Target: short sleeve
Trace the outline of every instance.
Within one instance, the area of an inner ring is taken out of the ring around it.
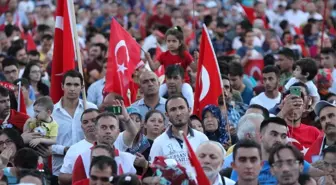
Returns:
[[[304,161],[303,168],[303,172],[304,174],[308,174],[309,172],[309,170],[311,165],[306,161]]]
[[[73,174],[72,173],[74,166],[74,161],[77,159],[73,157],[72,152],[73,154],[72,147],[70,147],[64,158],[64,162],[60,170],[61,173],[69,174]]]
[[[164,155],[163,154],[160,144],[160,143],[157,142],[159,141],[154,141],[154,142],[151,148],[149,156],[149,161],[152,163],[154,161],[155,157],[160,156]]]
[[[164,54],[166,53],[162,53],[158,56],[156,56],[156,60],[162,65],[164,65]],[[154,62],[155,62],[155,61],[154,60]]]
[[[121,132],[118,136],[115,142],[114,143],[115,148],[119,150],[120,151],[124,152],[129,148],[132,146],[128,146],[124,143],[123,134],[124,136],[124,132]]]
[[[58,133],[58,125],[55,121],[53,122],[48,125],[49,131],[49,132],[48,136],[51,137],[57,137]]]
[[[293,77],[291,78],[290,79],[286,84],[285,86],[284,86],[287,91],[293,84],[297,82],[297,80]]]
[[[308,87],[309,91],[309,95],[314,97],[318,97],[319,100],[320,98],[317,87],[316,87],[312,81],[307,82],[306,84]]]
[[[193,62],[193,58],[190,53],[186,51],[185,54],[185,59],[184,59],[186,67],[187,67]]]

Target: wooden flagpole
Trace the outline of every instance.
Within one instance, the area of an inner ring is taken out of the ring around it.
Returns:
[[[84,78],[83,68],[81,55],[79,43],[78,38],[78,36],[76,24],[76,20],[75,13],[74,4],[73,0],[67,0],[69,5],[69,11],[71,12],[70,16],[72,29],[74,38],[75,52],[76,60],[78,64],[79,71],[83,77]],[[87,101],[85,87],[85,82],[83,81],[84,88],[82,88],[82,93],[84,104],[84,110],[87,109]]]

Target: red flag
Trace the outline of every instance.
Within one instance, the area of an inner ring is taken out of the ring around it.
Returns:
[[[262,80],[262,71],[264,67],[264,60],[262,59],[255,59],[253,60],[249,60],[244,67],[244,73],[255,78],[258,81]]]
[[[165,70],[163,65],[161,65],[155,72],[155,73],[158,77],[159,78],[165,75]],[[162,53],[162,51],[159,45],[158,45],[155,52],[155,57],[154,61],[156,61],[156,60]]]
[[[111,28],[108,59],[106,78],[105,91],[108,92],[113,92],[122,95],[126,106],[129,106],[131,102],[128,95],[130,81],[132,80],[132,76],[137,66],[140,61],[140,47],[134,38],[125,30],[120,25],[115,19],[112,19]]]
[[[186,144],[188,151],[188,155],[190,163],[194,168],[196,173],[196,179],[198,184],[201,185],[210,185],[210,182],[207,177],[195,153],[192,148],[192,147],[185,134],[183,132],[183,139]],[[203,30],[204,32],[204,27]]]
[[[26,49],[28,52],[33,50],[37,50],[35,49],[37,48],[31,33],[31,31],[26,31],[28,32],[24,33],[22,31],[21,36],[26,42]]]
[[[217,59],[212,46],[210,38],[207,31],[207,29],[203,24],[202,37],[200,44],[200,54],[198,64],[196,80],[195,96],[194,105],[194,114],[200,116],[202,111],[205,106],[209,104],[213,104],[218,105],[218,98],[222,93],[222,82],[220,72],[218,65]]]
[[[62,79],[63,74],[67,71],[75,68],[75,46],[74,42],[73,29],[71,25],[70,18],[73,14],[70,10],[69,0],[58,0],[57,4],[56,17],[55,31],[54,42],[54,47],[52,63],[51,83],[50,96],[55,104],[57,103],[63,95],[63,92],[61,87]]]
[[[24,97],[22,92],[22,88],[19,95],[20,97],[20,102],[17,102],[18,106],[19,106],[17,110],[17,112],[20,112],[25,114],[27,113],[26,110],[26,106],[24,101]],[[0,82],[0,86],[2,86],[11,91],[15,91],[16,90],[14,85],[10,83],[6,82]],[[19,99],[18,97],[17,101]]]

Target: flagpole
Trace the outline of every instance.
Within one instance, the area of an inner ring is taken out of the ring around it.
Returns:
[[[21,100],[21,95],[20,97],[21,93],[21,81],[20,81],[16,84],[20,87],[18,87],[18,91],[17,106],[17,112],[20,112]]]
[[[74,39],[75,50],[75,54],[76,60],[78,64],[79,71],[83,77],[84,78],[83,68],[82,61],[79,44],[78,37],[77,29],[76,24],[76,20],[75,13],[74,4],[73,0],[66,0],[68,1],[70,6],[69,8],[71,13],[70,17],[72,26]],[[84,103],[84,111],[87,107],[87,101],[85,87],[85,82],[83,81],[84,88],[82,88],[82,95]]]

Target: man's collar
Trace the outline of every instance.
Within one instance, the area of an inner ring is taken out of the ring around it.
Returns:
[[[58,109],[63,108],[62,104],[62,100],[64,96],[62,96],[62,98],[55,104],[54,109]],[[79,99],[77,107],[81,107],[80,108],[84,107],[84,103],[82,99]]]
[[[172,139],[170,138],[175,138],[175,136],[173,134],[172,130],[172,126],[170,126],[167,131],[168,132],[166,132],[169,138]],[[190,134],[190,136],[194,137],[194,132],[192,128],[188,126],[188,134]]]
[[[167,99],[160,97],[159,98],[159,103],[157,104],[165,104],[165,100]],[[145,103],[144,98],[143,98],[139,100],[139,105],[145,105]]]

